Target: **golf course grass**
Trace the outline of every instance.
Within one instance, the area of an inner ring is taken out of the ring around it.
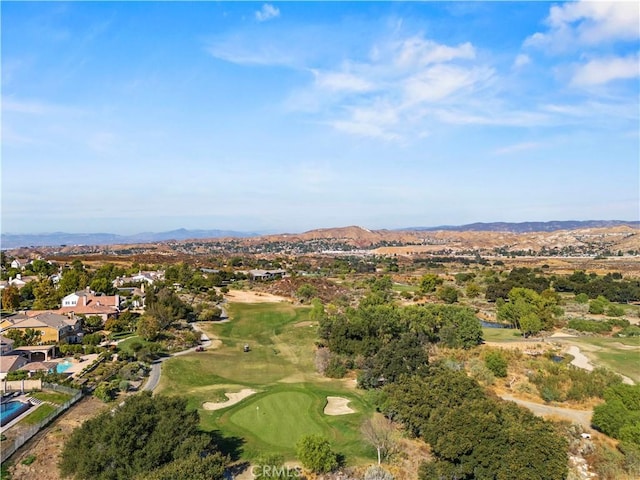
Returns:
[[[314,363],[317,325],[309,325],[308,318],[309,309],[284,303],[265,303],[261,304],[230,304],[228,310],[231,321],[226,323],[208,323],[199,325],[211,338],[216,337],[223,343],[219,348],[173,358],[163,364],[161,382],[157,392],[169,395],[179,395],[188,399],[189,408],[199,409],[203,431],[218,431],[224,436],[242,439],[242,458],[249,460],[263,453],[276,453],[295,460],[295,445],[301,436],[308,434],[320,434],[329,439],[334,449],[345,456],[347,463],[369,462],[375,457],[373,448],[366,445],[360,435],[360,426],[373,412],[371,406],[364,401],[353,380],[332,380],[317,374]],[[203,403],[225,401],[225,392],[237,392],[250,387],[257,393],[227,408],[213,411],[203,409]],[[346,397],[355,412],[347,415],[329,416],[323,413],[327,396]],[[250,346],[250,352],[242,351],[245,344]]]

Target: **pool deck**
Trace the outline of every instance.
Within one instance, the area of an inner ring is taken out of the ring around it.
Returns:
[[[0,433],[4,432],[17,423],[29,414],[34,411],[34,406],[36,409],[38,405],[34,405],[28,409],[10,422],[4,426],[0,427]],[[10,402],[11,401],[20,401],[24,403],[30,403],[30,398],[28,394],[21,394],[21,395],[11,398]]]
[[[74,377],[86,367],[90,365],[97,360],[99,354],[87,354],[82,356],[80,361],[71,358],[71,365],[62,373],[69,374]],[[61,360],[57,363],[61,363],[70,358],[71,357],[60,359]]]

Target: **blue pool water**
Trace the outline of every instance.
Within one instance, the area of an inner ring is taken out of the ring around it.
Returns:
[[[17,412],[28,409],[29,405],[19,401],[9,401],[11,402],[4,403],[0,405],[0,425],[3,425],[8,422],[11,418],[15,417]]]
[[[56,367],[56,372],[59,373],[64,373],[67,369],[71,367],[72,363],[72,362],[68,360],[64,360],[64,361],[57,364]]]

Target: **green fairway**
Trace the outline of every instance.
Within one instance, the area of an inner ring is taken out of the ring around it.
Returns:
[[[636,382],[640,382],[640,338],[636,337],[625,338],[605,337],[591,337],[585,336],[571,339],[571,342],[579,346],[583,351],[588,353],[595,358],[595,364],[598,366],[604,366],[630,378]]]
[[[295,459],[295,444],[302,435],[316,433],[326,436],[337,450],[345,455],[350,463],[369,462],[374,456],[373,448],[364,445],[360,435],[360,426],[366,417],[372,414],[372,409],[353,387],[353,381],[332,380],[321,376],[314,369],[314,343],[317,337],[317,327],[308,322],[308,308],[282,303],[232,304],[228,309],[231,321],[226,323],[208,323],[200,325],[210,337],[219,339],[222,344],[217,348],[173,358],[163,364],[159,393],[187,397],[189,407],[200,411],[202,429],[209,431],[218,430],[224,435],[244,439],[243,458],[250,459],[261,453],[278,453],[290,459]],[[251,388],[259,392],[234,405],[218,411],[203,410],[202,403],[225,401],[225,392],[237,392],[245,388]],[[349,399],[355,413],[338,416],[326,416],[323,412],[327,396],[341,396]],[[245,353],[242,347],[249,343],[250,351]]]

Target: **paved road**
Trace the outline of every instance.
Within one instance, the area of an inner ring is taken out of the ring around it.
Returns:
[[[149,376],[147,381],[142,389],[144,391],[154,391],[159,382],[161,374],[161,363],[173,357],[188,354],[194,352],[198,346],[179,352],[159,359],[152,364]],[[194,330],[201,332],[201,341],[199,346],[206,348],[210,347],[212,343],[206,334],[201,330],[197,324],[193,324]]]
[[[531,402],[519,399],[507,394],[501,395],[504,400],[513,401],[522,406],[528,409],[538,416],[553,416],[562,418],[582,425],[586,430],[591,430],[591,422],[592,410],[579,410],[567,408],[557,407]]]

